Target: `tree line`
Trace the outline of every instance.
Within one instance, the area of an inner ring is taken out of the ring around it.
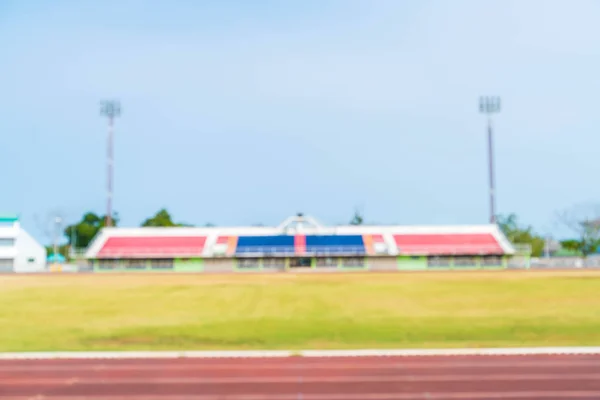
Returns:
[[[70,249],[83,249],[88,247],[100,230],[106,226],[106,215],[102,215],[91,212],[87,212],[82,216],[81,220],[76,223],[66,226],[63,233],[68,242],[59,246],[59,253],[68,258]],[[150,217],[146,219],[141,223],[140,227],[187,227],[194,226],[189,224],[180,222],[175,222],[169,212],[163,208]],[[112,226],[118,226],[120,221],[119,213],[115,213],[112,217]],[[52,246],[47,246],[48,254],[53,252]],[[212,224],[206,224],[206,226],[212,226]]]
[[[557,213],[555,220],[556,224],[570,232],[571,238],[558,241],[561,249],[569,251],[574,255],[580,256],[585,258],[592,254],[597,253],[600,247],[600,206],[588,204],[589,205],[578,205],[566,210]],[[532,225],[521,224],[516,214],[513,213],[508,215],[501,215],[497,217],[497,224],[508,239],[514,244],[522,244],[531,246],[532,256],[537,257],[543,256],[550,239],[536,232]]]

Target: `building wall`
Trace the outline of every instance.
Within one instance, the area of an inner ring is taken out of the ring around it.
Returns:
[[[15,272],[40,272],[46,270],[46,261],[47,253],[45,247],[41,245],[30,235],[24,229],[19,229],[19,230],[15,245],[16,249],[15,268]]]
[[[15,221],[9,225],[0,226],[0,272],[39,272],[46,270],[46,250],[32,237],[24,230],[20,226],[19,222]]]
[[[453,256],[428,257],[424,256],[380,256],[378,257],[339,257],[303,258],[307,262],[301,266],[293,267],[291,258],[213,258],[199,259],[125,260],[106,261],[94,260],[94,271],[99,272],[207,272],[211,273],[244,272],[287,272],[366,271],[431,271],[483,269],[506,269],[510,261],[508,256],[471,256],[467,257]],[[102,264],[111,266],[103,269]]]
[[[227,258],[213,258],[209,259],[204,259],[204,266],[203,270],[206,272],[231,272],[235,271],[235,259]]]
[[[12,224],[8,225],[3,223],[0,226],[0,273],[14,272],[14,268],[17,251],[15,245],[18,234],[18,228]]]
[[[199,258],[193,258],[189,259],[133,259],[111,260],[92,260],[92,268],[94,272],[104,273],[117,272],[200,272],[204,271],[204,260]]]
[[[368,269],[372,271],[394,271],[398,269],[396,257],[390,256],[392,257],[378,257],[368,258],[367,261],[368,265]]]

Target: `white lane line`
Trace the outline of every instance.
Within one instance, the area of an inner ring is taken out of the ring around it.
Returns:
[[[376,349],[354,350],[311,350],[289,351],[166,351],[152,351],[138,352],[134,351],[112,352],[11,352],[0,353],[0,360],[37,359],[126,359],[164,358],[168,359],[175,358],[264,358],[301,356],[306,357],[355,357],[376,356],[383,357],[396,356],[401,357],[420,356],[506,356],[515,355],[519,356],[542,355],[600,355],[600,347],[541,347],[539,348],[484,348],[478,349],[474,348],[468,349],[414,349],[386,350]]]
[[[390,350],[371,350],[367,349],[363,350],[306,350],[301,352],[302,357],[354,357],[377,356],[387,357],[388,356],[401,356],[403,357],[416,356],[509,356],[514,355],[519,356],[523,355],[527,356],[534,355],[575,355],[600,354],[600,347],[541,347],[539,348],[487,348],[447,349],[412,349]]]
[[[146,351],[142,352],[132,351],[102,352],[8,352],[0,353],[0,360],[55,359],[156,359],[201,358],[277,358],[296,356],[298,352],[284,351],[190,351],[175,352],[167,351]]]
[[[227,363],[223,364],[211,363],[187,363],[184,359],[176,364],[159,362],[146,364],[119,364],[117,359],[114,363],[104,363],[100,361],[92,363],[77,363],[59,364],[53,363],[41,365],[36,363],[18,364],[0,364],[0,371],[21,371],[34,372],[75,371],[79,372],[106,371],[184,371],[192,370],[197,372],[220,370],[234,371],[239,370],[246,371],[250,368],[254,370],[276,370],[295,371],[299,366],[311,370],[367,370],[371,369],[384,370],[404,370],[417,369],[421,370],[453,368],[509,368],[519,370],[531,368],[553,368],[600,367],[600,358],[588,360],[573,360],[565,359],[559,360],[553,359],[532,361],[524,360],[508,360],[454,361],[447,359],[433,362],[403,361],[399,360],[367,363],[337,362],[312,363],[308,362],[296,364],[267,363],[237,364]]]
[[[378,382],[382,383],[399,382],[473,382],[506,381],[549,381],[553,382],[560,381],[587,380],[594,382],[600,382],[600,374],[590,374],[580,373],[578,374],[466,374],[461,375],[457,374],[431,375],[379,376],[328,376],[304,377],[302,381],[304,384],[319,383],[361,383]],[[113,385],[122,384],[157,384],[166,385],[189,384],[249,384],[262,383],[266,384],[287,383],[298,383],[298,376],[277,377],[262,376],[260,377],[222,377],[200,378],[191,377],[185,378],[168,378],[154,377],[150,379],[146,377],[140,378],[78,378],[72,383],[64,378],[20,378],[0,379],[0,385],[6,386],[15,385],[40,385],[71,384],[75,383],[80,385],[103,384]]]
[[[560,397],[561,399],[594,400],[600,399],[600,391],[521,391],[517,392],[433,392],[427,392],[429,400],[480,400],[517,399],[540,400]],[[162,395],[158,396],[146,395],[126,395],[127,400],[257,400],[298,400],[297,394],[257,394],[255,395]],[[426,400],[425,393],[366,393],[352,394],[307,394],[303,396],[303,400]],[[47,395],[40,398],[46,400],[114,400],[118,398],[114,396],[91,395],[79,396],[57,396]],[[17,396],[4,396],[0,395],[0,399],[25,400],[40,399],[39,397]]]

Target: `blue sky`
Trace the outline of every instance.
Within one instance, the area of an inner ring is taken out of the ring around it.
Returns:
[[[144,1],[140,0],[72,1],[3,0],[0,4],[0,166],[3,182],[0,211],[21,214],[25,226],[44,241],[43,228],[49,214],[58,211],[68,220],[76,220],[86,209],[104,213],[106,123],[99,115],[99,101],[104,98],[120,98],[124,115],[117,121],[115,204],[124,225],[134,226],[161,207],[167,207],[177,220],[198,224],[274,224],[300,210],[329,223],[345,223],[359,205],[370,222],[410,224],[485,223],[488,219],[485,119],[476,112],[479,94],[501,94],[504,108],[496,120],[498,212],[515,212],[542,231],[555,230],[554,211],[599,198],[597,151],[600,146],[598,99],[600,91],[600,3],[596,1],[498,0],[359,1],[355,0],[249,1]]]

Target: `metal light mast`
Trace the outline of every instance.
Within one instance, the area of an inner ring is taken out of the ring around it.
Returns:
[[[490,223],[495,224],[496,222],[495,197],[494,157],[493,142],[492,114],[500,112],[500,108],[501,102],[500,97],[494,96],[481,96],[479,103],[479,112],[488,116],[488,147],[489,189]]]
[[[62,218],[61,217],[57,215],[54,219],[55,226],[53,244],[53,252],[54,262],[56,263],[58,262],[59,244],[59,238],[60,238]]]
[[[113,173],[114,167],[113,148],[114,126],[114,119],[120,116],[121,113],[120,102],[113,100],[101,102],[101,115],[102,115],[108,118],[107,158],[107,199],[106,222],[105,226],[109,227],[112,226],[112,209],[113,187]]]

